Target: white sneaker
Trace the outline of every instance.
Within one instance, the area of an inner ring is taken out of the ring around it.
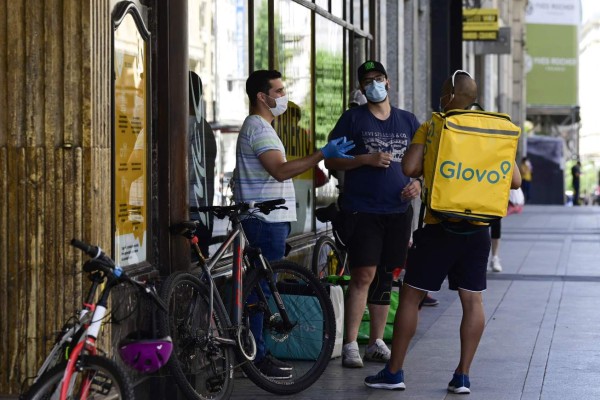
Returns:
[[[375,344],[371,345],[366,348],[364,358],[366,361],[385,362],[390,361],[391,352],[390,350],[384,342],[384,341],[380,339],[376,339]]]
[[[349,368],[363,368],[363,362],[360,356],[358,344],[356,341],[354,341],[344,345],[342,349],[342,366]]]
[[[498,256],[494,256],[492,259],[491,264],[492,270],[495,272],[500,272],[502,271],[502,267],[500,263],[500,260]]]

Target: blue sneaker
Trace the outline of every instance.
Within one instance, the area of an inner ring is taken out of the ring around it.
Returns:
[[[403,370],[399,370],[398,372],[394,374],[389,371],[387,363],[386,366],[377,374],[372,376],[368,376],[364,381],[365,385],[369,387],[381,389],[396,390],[404,390],[405,388]]]
[[[470,394],[470,383],[468,375],[462,374],[458,374],[454,373],[452,379],[448,385],[448,391],[457,394]]]

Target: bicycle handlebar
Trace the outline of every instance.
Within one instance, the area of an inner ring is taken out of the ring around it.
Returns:
[[[231,206],[213,206],[197,207],[193,206],[189,208],[191,212],[211,212],[215,214],[217,218],[222,219],[226,216],[230,216],[234,214],[238,214],[252,209],[256,209],[264,214],[268,214],[272,211],[278,209],[287,209],[287,207],[281,205],[286,203],[285,199],[281,198],[279,199],[269,200],[261,202],[250,201],[249,203],[241,202]]]
[[[150,296],[160,307],[163,311],[168,312],[168,308],[167,307],[157,293],[150,286],[132,279],[124,272],[120,266],[116,265],[114,261],[99,247],[85,243],[76,239],[72,239],[70,243],[73,246],[81,250],[93,259],[88,262],[83,267],[85,272],[92,272],[99,269],[105,273],[113,276],[122,281],[128,282]]]
[[[83,251],[84,252],[93,259],[99,258],[103,253],[101,249],[99,247],[91,245],[88,244],[73,238],[70,244],[75,247]]]

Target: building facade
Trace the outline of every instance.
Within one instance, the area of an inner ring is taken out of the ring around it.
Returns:
[[[455,0],[144,0],[126,1],[108,0],[17,0],[0,3],[0,20],[6,28],[0,39],[0,264],[1,282],[0,394],[18,394],[23,381],[34,374],[52,344],[53,334],[79,305],[87,284],[80,270],[85,257],[67,244],[74,237],[102,246],[133,276],[165,276],[175,270],[191,268],[187,241],[168,234],[170,224],[189,218],[189,205],[222,204],[230,201],[236,134],[249,109],[244,80],[252,70],[269,68],[281,71],[291,103],[289,111],[273,124],[286,145],[288,159],[304,156],[324,144],[330,130],[348,104],[350,93],[357,87],[356,68],[368,58],[379,59],[386,67],[391,81],[390,98],[393,105],[412,111],[423,122],[437,106],[441,83],[453,70],[465,67],[484,77],[485,100],[498,97],[498,108],[492,99],[489,108],[520,115],[514,120],[524,122],[522,59],[518,45],[525,1],[499,2],[505,23],[513,28],[513,53],[499,60],[477,61],[474,48],[461,42],[461,9],[477,5]],[[313,172],[295,178],[297,218],[290,239],[293,257],[301,263],[319,231],[325,229],[314,218],[314,209],[335,199],[335,181],[317,189]],[[107,324],[104,347],[110,349],[126,331]],[[225,231],[228,224],[199,215],[217,236]],[[503,82],[494,93],[494,75]]]

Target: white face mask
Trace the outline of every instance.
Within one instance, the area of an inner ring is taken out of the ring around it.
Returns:
[[[270,111],[271,111],[274,117],[276,117],[282,114],[287,110],[288,101],[288,97],[286,94],[285,96],[274,98],[270,97],[276,102],[276,106],[273,108],[270,107]]]

